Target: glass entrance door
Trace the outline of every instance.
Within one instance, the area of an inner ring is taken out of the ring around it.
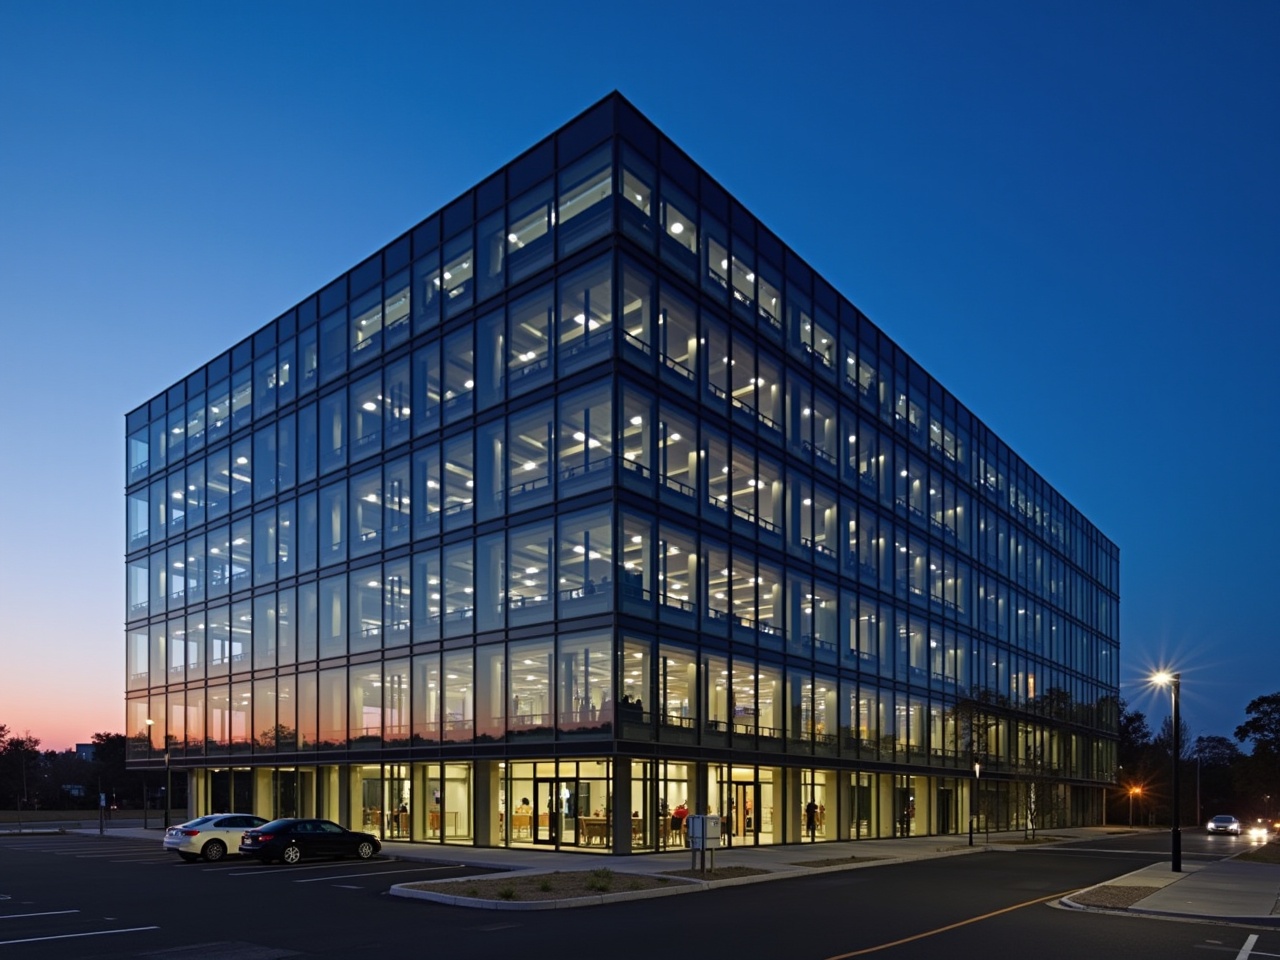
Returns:
[[[756,845],[758,841],[759,826],[757,812],[760,806],[760,794],[759,783],[755,781],[733,782],[729,784],[728,796],[722,801],[721,808],[725,812],[726,822],[722,822],[722,836],[727,834],[726,844]]]
[[[533,838],[535,843],[548,844],[572,845],[578,843],[577,828],[579,797],[577,780],[545,779],[538,778],[534,782],[535,801],[537,812],[534,823]]]

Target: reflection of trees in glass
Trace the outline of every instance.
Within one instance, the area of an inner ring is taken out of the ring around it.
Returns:
[[[297,732],[295,728],[281,724],[277,724],[262,731],[256,739],[255,746],[259,749],[271,751],[292,749],[296,746]]]

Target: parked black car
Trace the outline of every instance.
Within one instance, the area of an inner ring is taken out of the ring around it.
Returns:
[[[266,863],[279,860],[292,865],[309,858],[340,857],[351,856],[368,859],[380,851],[381,843],[374,835],[348,830],[333,821],[315,819],[281,818],[244,832],[238,850],[244,856],[255,857]]]

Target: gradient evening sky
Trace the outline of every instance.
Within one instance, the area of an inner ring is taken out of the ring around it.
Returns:
[[[1141,678],[1166,663],[1183,672],[1184,716],[1193,734],[1231,735],[1251,697],[1280,690],[1275,579],[1264,564],[1280,533],[1267,489],[1280,472],[1277,305],[1280,283],[1280,3],[1254,2],[506,3],[107,3],[7,0],[0,8],[0,720],[58,750],[124,725],[124,415],[349,268],[616,87],[910,353],[1121,547],[1122,693],[1157,724],[1168,706]]]

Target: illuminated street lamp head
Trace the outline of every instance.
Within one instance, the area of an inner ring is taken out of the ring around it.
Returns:
[[[1162,686],[1166,686],[1172,682],[1174,678],[1173,674],[1162,670],[1152,675],[1151,681],[1157,685]]]

